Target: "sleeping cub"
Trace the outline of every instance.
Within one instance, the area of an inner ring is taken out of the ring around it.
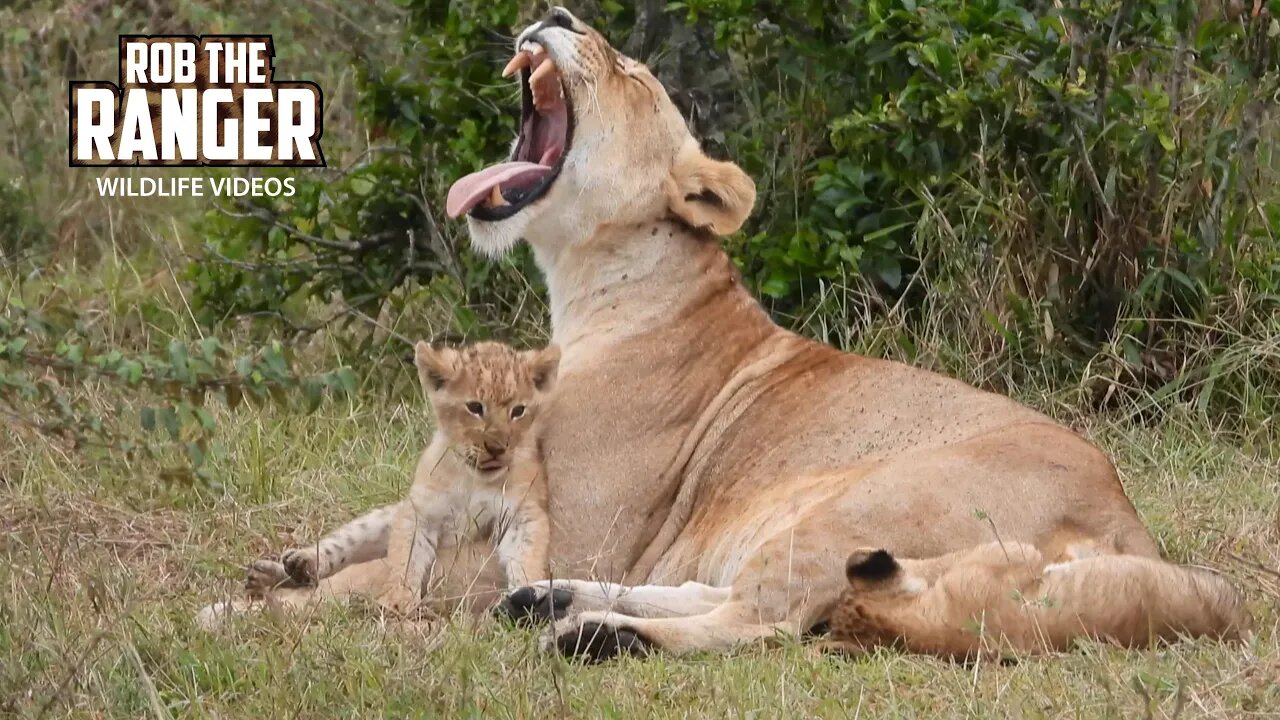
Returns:
[[[485,342],[462,348],[434,348],[422,341],[414,349],[418,374],[437,419],[437,431],[420,458],[406,499],[364,515],[311,545],[285,551],[280,562],[258,561],[250,570],[249,590],[264,593],[285,582],[311,586],[352,564],[384,558],[389,577],[369,589],[385,607],[402,612],[418,603],[438,547],[473,539],[490,537],[509,586],[516,587],[549,577],[548,558],[549,522],[546,510],[546,482],[532,426],[555,381],[560,353],[554,346],[538,351],[519,352],[501,343]]]
[[[1252,621],[1238,592],[1224,579],[1210,572],[1131,555],[1098,555],[1048,565],[1034,546],[1018,543],[993,543],[927,560],[898,560],[885,550],[865,548],[854,551],[846,563],[849,586],[833,614],[828,649],[857,652],[889,644],[909,651],[960,659],[1016,653],[1039,653],[1066,650],[1076,638],[1100,639],[1131,647],[1184,636],[1234,639],[1249,631]]]

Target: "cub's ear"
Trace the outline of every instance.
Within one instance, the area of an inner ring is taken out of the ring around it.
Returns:
[[[869,583],[881,582],[889,579],[896,575],[901,567],[894,557],[887,551],[882,549],[860,548],[852,553],[846,562],[846,577],[851,583],[858,581]]]
[[[524,353],[526,362],[529,368],[535,388],[540,392],[547,392],[554,386],[558,373],[558,368],[561,352],[558,346],[552,345],[538,351],[528,351]]]
[[[435,348],[423,341],[418,341],[415,346],[415,362],[422,387],[429,392],[439,390],[448,382],[454,379],[456,374],[455,367],[456,351],[449,348]]]
[[[754,182],[736,164],[714,160],[703,154],[695,141],[689,141],[680,150],[666,182],[666,191],[671,212],[694,228],[706,228],[718,235],[728,235],[738,230],[749,216],[755,202],[756,192]]]

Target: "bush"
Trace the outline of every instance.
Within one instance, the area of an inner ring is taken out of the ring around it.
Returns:
[[[779,318],[846,345],[867,346],[857,333],[875,322],[891,327],[892,342],[871,350],[929,363],[997,387],[1033,378],[1074,384],[1094,403],[1139,396],[1196,397],[1201,409],[1221,415],[1276,406],[1276,358],[1223,366],[1242,330],[1274,338],[1280,250],[1273,234],[1280,212],[1273,162],[1277,8],[1171,0],[1151,2],[874,1],[833,11],[829,3],[688,0],[626,8],[607,2],[582,13],[619,46],[650,61],[714,154],[730,155],[758,180],[761,198],[751,223],[726,246]],[[291,314],[311,299],[340,300],[367,315],[403,312],[407,296],[396,289],[411,280],[456,309],[451,328],[462,335],[502,334],[516,318],[533,271],[526,253],[503,265],[479,261],[466,250],[459,224],[445,222],[438,202],[452,180],[504,154],[513,132],[513,90],[497,76],[510,44],[494,31],[516,27],[532,13],[513,0],[490,3],[406,0],[402,52],[385,64],[363,61],[359,113],[378,143],[351,169],[305,181],[298,197],[211,215],[206,222],[211,263],[192,267],[197,306],[207,320],[250,312]]]

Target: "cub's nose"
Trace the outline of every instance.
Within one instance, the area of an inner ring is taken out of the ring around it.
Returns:
[[[504,453],[506,449],[505,445],[489,442],[485,442],[484,447],[486,451],[491,457],[496,458],[501,457]]]

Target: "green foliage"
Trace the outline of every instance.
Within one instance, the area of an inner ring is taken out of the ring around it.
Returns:
[[[1226,351],[1230,332],[1207,336],[1204,326],[1246,327],[1275,314],[1280,275],[1275,157],[1276,21],[1268,10],[1185,0],[1048,2],[879,0],[833,8],[830,3],[688,0],[632,10],[606,3],[583,15],[618,45],[649,60],[713,152],[739,161],[758,182],[761,200],[744,232],[725,244],[778,317],[818,318],[802,329],[830,337],[830,325],[848,324],[835,338],[856,347],[850,316],[891,316],[901,324],[891,347],[917,361],[920,346],[945,342],[997,369],[976,381],[1045,373],[1087,385],[1085,393],[1113,399],[1117,388],[1179,396],[1187,387],[1191,341]],[[406,309],[395,288],[414,280],[451,310],[450,326],[461,335],[499,333],[534,273],[526,252],[505,265],[481,261],[466,251],[461,225],[444,219],[439,203],[451,181],[504,155],[514,131],[515,90],[497,76],[510,48],[501,32],[518,27],[536,12],[512,0],[493,3],[404,1],[402,49],[394,59],[361,62],[359,114],[377,144],[341,173],[304,178],[298,196],[210,215],[205,222],[210,262],[191,266],[196,308],[205,320],[246,313],[285,313],[313,299],[344,302],[366,314]],[[1240,410],[1230,392],[1204,409]]]
[[[349,394],[355,391],[355,377],[349,367],[314,375],[300,375],[292,369],[288,350],[276,342],[249,354],[235,356],[214,336],[191,343],[173,339],[161,353],[127,352],[100,337],[75,309],[47,302],[36,308],[15,296],[7,298],[0,316],[0,420],[69,442],[70,447],[96,458],[142,464],[167,481],[214,483],[205,463],[213,447],[209,444],[217,425],[210,401],[214,397],[233,410],[243,403],[302,405],[314,412],[328,396]],[[102,394],[93,391],[100,383],[116,388],[114,403],[104,404]]]
[[[459,335],[486,334],[485,319],[469,310],[477,306],[503,308],[519,306],[512,298],[525,288],[520,276],[537,277],[526,253],[508,267],[479,259],[466,250],[460,224],[446,222],[440,203],[451,181],[505,154],[513,132],[511,87],[499,78],[502,50],[495,43],[494,29],[512,27],[518,15],[515,1],[489,3],[407,3],[403,54],[387,65],[360,61],[358,80],[361,91],[357,111],[378,144],[368,148],[353,165],[335,173],[300,176],[297,195],[213,212],[204,219],[208,261],[192,265],[187,275],[196,286],[195,309],[207,322],[238,314],[282,312],[314,298],[326,303],[340,298],[344,306],[375,316],[392,292],[414,278],[457,308],[452,321]],[[476,56],[488,48],[490,57]]]

